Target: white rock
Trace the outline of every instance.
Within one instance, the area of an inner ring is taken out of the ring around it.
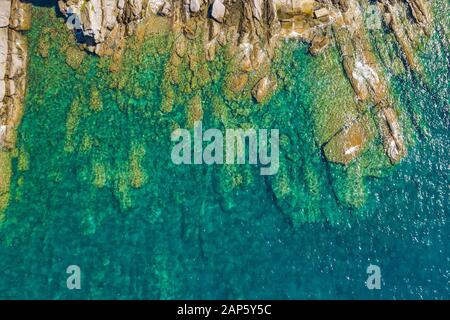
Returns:
[[[325,8],[321,8],[321,9],[314,11],[314,14],[316,18],[319,18],[324,17],[330,15],[330,11],[329,10]]]
[[[161,7],[159,11],[159,15],[160,14],[164,16],[170,16],[172,13],[172,6],[170,2],[166,1],[165,1],[163,5]]]
[[[0,28],[0,80],[2,80],[5,78],[6,68],[6,64],[8,52],[8,28]],[[0,98],[1,102],[2,98]]]
[[[201,7],[201,0],[191,0],[190,3],[190,11],[194,13],[199,12]]]

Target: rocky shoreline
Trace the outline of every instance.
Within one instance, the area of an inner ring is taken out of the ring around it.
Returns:
[[[16,138],[16,131],[21,121],[23,114],[25,94],[26,90],[28,58],[27,39],[23,32],[29,30],[31,23],[31,4],[23,2],[19,0],[0,0],[0,179],[0,221],[2,218],[1,213],[6,207],[9,197],[9,189],[11,174],[11,153],[15,146]]]
[[[147,27],[149,18],[158,16],[168,22],[175,39],[171,61],[189,60],[212,61],[220,48],[225,48],[235,63],[235,72],[228,80],[227,86],[232,93],[239,94],[247,87],[257,103],[266,103],[278,86],[278,80],[270,71],[270,66],[278,49],[286,39],[298,39],[309,44],[311,55],[322,55],[330,46],[336,46],[340,55],[343,69],[354,91],[359,115],[340,122],[331,138],[321,145],[329,161],[346,165],[361,155],[377,131],[383,142],[385,151],[392,164],[401,160],[407,152],[396,108],[390,96],[390,85],[382,70],[382,65],[372,47],[365,17],[369,6],[377,8],[384,27],[392,32],[405,61],[411,70],[420,74],[422,70],[415,56],[417,43],[431,34],[432,17],[428,2],[424,0],[379,0],[373,3],[366,0],[253,0],[249,1],[227,0],[58,0],[58,9],[73,26],[79,48],[100,56],[111,56],[118,60],[124,47],[124,39],[143,28]],[[8,193],[11,170],[10,156],[15,147],[16,130],[22,118],[27,76],[27,63],[28,57],[25,31],[29,30],[31,22],[31,4],[20,0],[0,0],[0,145],[1,151],[0,168],[2,176],[0,184],[0,196]],[[200,59],[194,49],[200,42],[204,55]],[[250,82],[250,74],[257,79]]]
[[[27,77],[27,64],[28,60],[27,43],[26,36],[22,33],[31,27],[31,5],[17,0],[1,0],[0,3],[0,147],[8,149],[14,148],[15,142],[15,133],[17,125],[19,124],[23,113],[23,106]]]

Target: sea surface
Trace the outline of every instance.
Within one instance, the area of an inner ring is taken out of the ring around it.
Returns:
[[[407,70],[400,74],[387,74],[392,85],[392,95],[410,132],[408,156],[393,168],[360,162],[357,172],[344,177],[340,166],[328,164],[317,144],[314,107],[322,94],[338,93],[332,85],[347,93],[348,89],[341,67],[335,69],[343,81],[313,79],[323,64],[338,65],[336,49],[332,49],[322,58],[312,58],[303,44],[287,43],[279,74],[288,80],[265,106],[258,106],[250,99],[223,99],[224,59],[207,66],[213,81],[200,86],[199,93],[174,90],[179,99],[169,113],[161,111],[164,92],[163,80],[169,56],[165,49],[171,40],[167,37],[132,44],[124,58],[124,69],[111,76],[110,62],[85,54],[79,68],[70,68],[65,60],[71,44],[70,34],[52,7],[35,8],[30,39],[30,64],[25,116],[19,130],[17,155],[14,159],[10,203],[0,228],[0,299],[416,299],[450,299],[450,190],[449,39],[444,27],[448,20],[448,6],[444,4],[432,37],[419,54],[425,71],[420,77]],[[244,122],[263,128],[276,127],[282,136],[280,178],[262,177],[254,166],[175,166],[170,159],[171,146],[170,133],[174,128],[187,126],[185,109],[189,99],[198,93],[203,101],[204,125],[210,127],[238,126]],[[381,290],[369,290],[366,285],[367,266],[379,265],[381,272]],[[77,264],[81,270],[81,290],[68,290],[66,267]],[[281,181],[290,196],[282,201],[277,197]]]

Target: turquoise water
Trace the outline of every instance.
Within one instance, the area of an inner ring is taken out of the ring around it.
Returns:
[[[284,174],[296,197],[281,201],[274,194],[278,178],[262,178],[255,167],[187,166],[177,167],[170,162],[170,133],[173,126],[185,126],[184,106],[180,101],[169,115],[161,112],[161,73],[168,58],[149,43],[139,64],[132,64],[123,87],[112,85],[107,70],[94,57],[86,56],[80,69],[74,71],[66,65],[58,45],[51,46],[48,59],[38,56],[38,41],[32,40],[29,88],[25,116],[19,132],[19,153],[28,160],[25,167],[15,158],[10,204],[0,231],[0,298],[51,299],[124,299],[135,298],[166,299],[331,299],[375,299],[450,298],[449,275],[449,132],[450,126],[448,76],[449,54],[447,40],[438,31],[422,55],[426,72],[425,81],[409,73],[391,78],[395,98],[416,133],[408,155],[397,167],[364,176],[364,204],[358,208],[340,201],[338,192],[352,192],[352,181],[339,185],[341,168],[327,163],[316,144],[310,104],[312,99],[305,75],[316,65],[303,46],[296,44],[291,63],[286,66],[290,81],[273,98],[267,106],[260,107],[247,100],[225,103],[229,111],[228,121],[217,122],[211,109],[213,97],[220,97],[224,79],[219,75],[214,83],[202,89],[206,125],[210,127],[246,122],[263,127],[276,126],[290,143],[282,144],[280,176]],[[371,291],[365,285],[368,264],[380,265],[382,275],[382,289]],[[73,264],[81,266],[82,290],[66,289],[66,267]],[[89,109],[93,86],[101,93],[102,110],[95,112]],[[72,135],[67,133],[68,115],[75,109],[78,116]],[[46,32],[39,23],[30,33],[31,39],[38,39]],[[211,75],[223,66],[220,61],[209,66]],[[104,166],[105,178],[94,169],[96,164]]]

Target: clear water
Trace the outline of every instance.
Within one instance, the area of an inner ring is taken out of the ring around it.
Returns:
[[[263,299],[377,299],[450,299],[449,194],[449,61],[448,41],[441,26],[421,54],[427,80],[421,80],[409,73],[391,78],[394,96],[415,132],[407,157],[396,167],[375,174],[367,167],[362,178],[340,183],[342,168],[328,164],[317,146],[312,106],[318,93],[305,78],[320,67],[302,45],[291,45],[292,54],[284,69],[290,81],[262,108],[245,99],[226,104],[231,114],[225,123],[217,122],[210,107],[213,96],[222,97],[223,77],[219,71],[223,62],[210,65],[210,74],[219,74],[216,80],[201,90],[205,114],[204,123],[209,127],[248,122],[261,127],[276,126],[290,141],[282,152],[282,168],[294,197],[288,201],[276,200],[274,194],[277,178],[263,179],[253,167],[174,166],[170,161],[170,131],[176,125],[185,126],[185,110],[181,100],[170,114],[161,113],[161,80],[168,57],[161,48],[168,39],[142,45],[139,58],[129,53],[129,68],[122,73],[125,78],[113,78],[96,57],[86,56],[80,69],[74,71],[65,63],[62,51],[67,35],[56,18],[45,18],[52,9],[36,9],[33,28],[30,33],[31,45],[30,77],[25,116],[19,131],[19,156],[15,158],[10,203],[0,230],[0,298],[94,299],[174,299]],[[82,269],[82,290],[66,289],[66,268],[74,263]],[[382,290],[368,290],[365,284],[369,264],[380,265],[382,275]],[[38,56],[39,42],[52,30],[48,25],[62,33],[52,37],[48,59]],[[364,201],[359,207],[340,201],[339,193],[351,194],[355,188],[362,188]],[[102,103],[101,111],[90,111],[92,90],[98,90]],[[75,115],[72,135],[68,129],[68,114]],[[286,155],[296,157],[287,161]]]

